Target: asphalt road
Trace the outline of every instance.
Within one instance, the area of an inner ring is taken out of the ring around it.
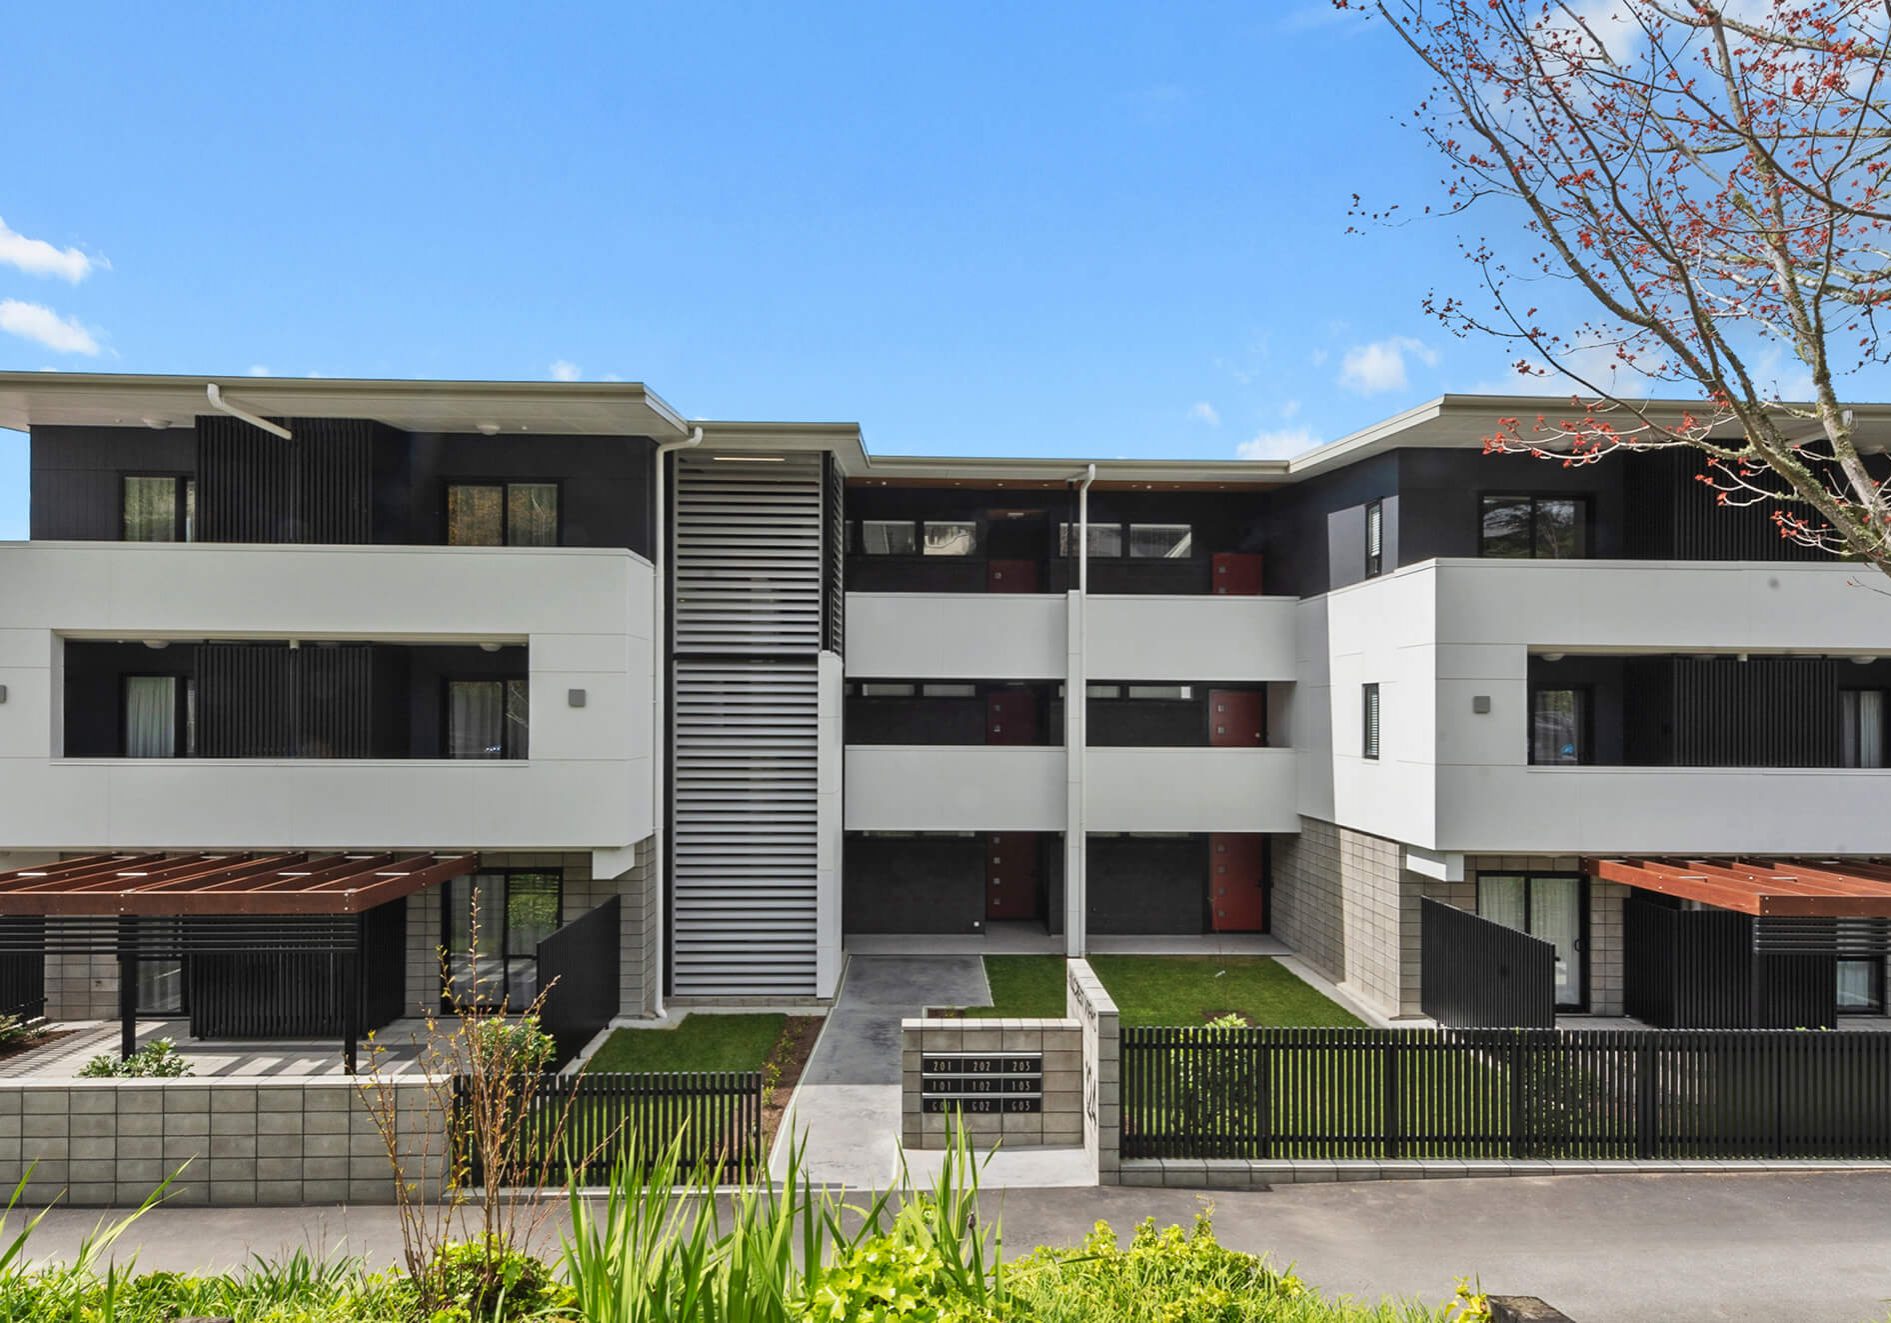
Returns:
[[[1306,1185],[1250,1193],[1111,1189],[1010,1190],[988,1196],[989,1209],[1001,1217],[1008,1257],[1037,1244],[1075,1244],[1098,1218],[1108,1220],[1125,1236],[1137,1221],[1188,1222],[1203,1205],[1212,1205],[1217,1235],[1228,1246],[1270,1255],[1324,1290],[1365,1297],[1413,1295],[1435,1304],[1450,1298],[1455,1275],[1476,1276],[1489,1291],[1542,1296],[1581,1323],[1604,1321],[1788,1320],[1792,1323],[1876,1323],[1891,1317],[1891,1176],[1872,1173],[1765,1174],[1470,1179]],[[391,1209],[326,1207],[269,1209],[169,1209],[146,1214],[120,1242],[120,1256],[135,1250],[141,1267],[183,1270],[238,1267],[255,1253],[302,1245],[390,1262],[399,1256],[399,1237]],[[33,1236],[33,1258],[67,1257],[100,1217],[95,1211],[54,1210]]]

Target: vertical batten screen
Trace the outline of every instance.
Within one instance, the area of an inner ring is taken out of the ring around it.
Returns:
[[[679,995],[812,995],[816,990],[818,719],[817,658],[824,642],[824,510],[829,490],[821,455],[787,456],[775,461],[691,453],[677,457],[675,480],[671,875],[673,991]]]
[[[360,544],[372,541],[373,452],[374,424],[355,419],[292,419],[289,423],[294,439],[286,441],[232,417],[209,415],[196,419],[199,540],[217,542]]]

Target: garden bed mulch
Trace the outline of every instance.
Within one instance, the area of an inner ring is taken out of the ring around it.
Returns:
[[[820,1016],[789,1016],[764,1068],[764,1095],[762,1111],[763,1153],[770,1153],[788,1103],[801,1077],[824,1022]]]

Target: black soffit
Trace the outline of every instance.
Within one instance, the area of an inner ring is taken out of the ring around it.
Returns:
[[[477,856],[392,851],[343,853],[283,852],[166,855],[161,853],[99,854],[0,873],[0,916],[126,915],[131,916],[309,916],[358,914],[476,870]]]

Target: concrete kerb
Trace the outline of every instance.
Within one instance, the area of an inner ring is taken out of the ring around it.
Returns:
[[[1119,1183],[1133,1187],[1200,1189],[1265,1189],[1276,1185],[1421,1179],[1480,1179],[1528,1176],[1645,1175],[1763,1173],[1872,1172],[1891,1175],[1891,1161],[1795,1160],[1605,1160],[1564,1161],[1535,1159],[1334,1159],[1131,1159],[1121,1162]]]

